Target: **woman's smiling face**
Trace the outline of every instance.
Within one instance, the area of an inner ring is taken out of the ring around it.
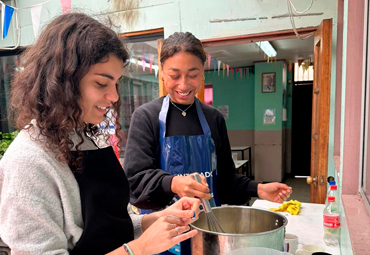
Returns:
[[[190,53],[184,52],[179,52],[174,55],[166,60],[163,64],[162,72],[162,76],[164,80],[164,85],[168,93],[171,100],[176,103],[181,104],[188,105],[194,103],[194,98],[200,89],[202,85],[204,70],[204,66],[200,58]]]
[[[113,103],[117,102],[119,98],[117,88],[117,84],[123,73],[123,62],[114,55],[110,55],[102,59],[102,61],[90,67],[89,72],[80,80],[80,89],[81,97],[79,104],[82,109],[81,121],[92,124],[98,124],[103,121],[108,110],[113,108]]]

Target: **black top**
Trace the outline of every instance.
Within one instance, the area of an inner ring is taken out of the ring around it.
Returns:
[[[172,199],[175,194],[171,190],[171,183],[173,176],[160,169],[159,146],[159,116],[164,96],[153,101],[140,106],[134,113],[132,117],[125,154],[124,169],[130,184],[131,192],[130,203],[140,208],[147,209],[157,209],[165,207]],[[225,121],[221,113],[216,109],[201,103],[201,107],[211,131],[213,139],[215,143],[217,159],[217,190],[220,202],[223,204],[234,204],[238,205],[247,203],[252,196],[257,196],[257,182],[252,182],[248,177],[236,173],[234,163],[232,159],[230,146]],[[186,112],[186,117],[182,116],[180,111],[170,103],[167,119],[166,131],[166,136],[183,135],[194,135],[203,133],[197,114],[195,105],[191,106]],[[176,104],[182,109],[186,109],[188,107]]]
[[[172,136],[191,135],[202,135],[203,131],[199,120],[195,104],[192,104],[190,108],[186,112],[186,117],[183,116],[181,111],[173,106],[170,102],[169,105],[169,110],[167,115],[166,130],[166,137]],[[184,105],[176,104],[179,108],[184,110],[190,106],[188,105]],[[185,122],[184,126],[178,124]]]

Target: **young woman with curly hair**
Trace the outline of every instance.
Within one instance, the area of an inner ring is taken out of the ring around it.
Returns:
[[[166,250],[175,244],[196,235],[196,230],[188,232],[189,228],[188,224],[194,220],[199,212],[199,200],[191,198],[185,198],[163,211],[144,216],[130,215],[127,211],[130,191],[126,176],[111,147],[100,148],[97,144],[97,137],[101,131],[95,128],[97,124],[107,120],[107,112],[112,110],[119,139],[121,127],[119,123],[120,103],[118,89],[118,82],[122,76],[125,63],[129,57],[127,51],[118,36],[110,29],[94,19],[82,14],[63,14],[53,20],[44,30],[35,44],[27,49],[23,59],[24,69],[16,74],[12,84],[10,111],[15,126],[21,131],[9,148],[0,162],[0,235],[4,242],[8,244],[13,254],[153,254]]]

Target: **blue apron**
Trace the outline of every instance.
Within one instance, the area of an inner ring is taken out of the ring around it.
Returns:
[[[212,198],[210,201],[212,207],[220,204],[218,199],[216,187],[217,175],[217,161],[215,145],[211,135],[211,131],[201,108],[199,100],[195,97],[195,104],[199,120],[203,131],[203,135],[181,136],[176,136],[166,137],[166,123],[170,100],[168,95],[166,96],[163,101],[161,110],[159,116],[160,153],[160,167],[166,172],[172,175],[179,175],[184,176],[192,173],[197,172],[205,176],[209,187]],[[167,254],[190,254],[190,241],[188,240],[181,243],[181,253],[179,245],[172,247]],[[178,199],[177,195],[174,199]]]

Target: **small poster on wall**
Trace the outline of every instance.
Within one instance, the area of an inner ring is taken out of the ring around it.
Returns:
[[[263,124],[266,125],[275,125],[275,120],[276,118],[275,113],[275,109],[265,109],[264,112]]]
[[[221,112],[225,119],[226,120],[228,119],[229,113],[229,106],[227,105],[220,105],[219,107],[218,105],[218,110]]]
[[[263,73],[262,76],[262,93],[274,93],[275,91],[275,73]]]

